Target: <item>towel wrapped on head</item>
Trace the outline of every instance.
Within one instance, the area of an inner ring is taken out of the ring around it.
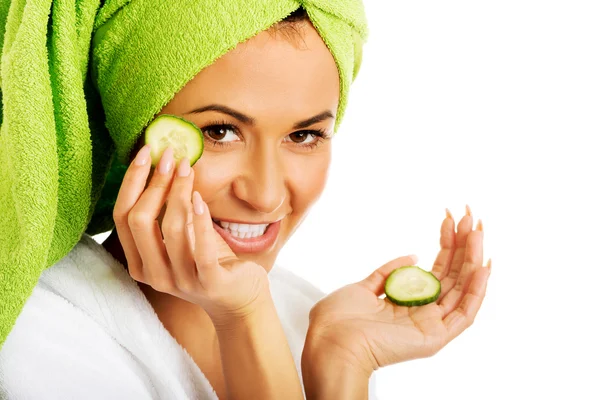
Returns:
[[[302,6],[335,59],[340,79],[340,99],[336,120],[336,131],[345,109],[349,87],[359,69],[367,29],[362,0],[105,0],[13,0],[0,3],[0,95],[2,100],[0,140],[0,347],[5,340],[43,270],[69,253],[84,233],[95,234],[113,229],[112,208],[133,147],[149,122],[196,74],[242,42],[269,28]]]

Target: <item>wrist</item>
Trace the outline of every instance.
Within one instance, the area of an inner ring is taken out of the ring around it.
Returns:
[[[269,318],[276,313],[273,301],[269,290],[261,293],[249,304],[245,307],[231,312],[210,316],[218,336],[226,336],[250,329],[250,328],[266,318]]]
[[[301,367],[302,371],[303,383],[307,400],[364,400],[368,399],[369,375],[353,366],[339,360],[321,358],[316,360],[308,359],[303,356]]]
[[[349,352],[339,349],[334,345],[325,341],[319,341],[307,335],[307,341],[303,350],[301,363],[303,382],[307,399],[312,400],[329,399],[333,400],[360,399],[368,399],[368,386],[373,370],[360,364]]]
[[[311,323],[308,330],[302,356],[304,361],[311,363],[319,362],[329,365],[334,365],[339,368],[353,370],[357,375],[364,376],[369,379],[377,367],[369,352],[362,346],[358,345],[351,335],[346,334],[337,327],[325,324],[319,324]]]

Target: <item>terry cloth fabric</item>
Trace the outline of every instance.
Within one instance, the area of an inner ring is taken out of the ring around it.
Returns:
[[[135,282],[120,263],[88,235],[83,235],[80,241],[70,253],[55,265],[44,271],[0,352],[0,398],[10,400],[41,399],[103,399],[126,400],[163,399],[217,399],[209,382],[188,353],[167,331]],[[308,325],[308,314],[311,307],[325,295],[308,282],[280,266],[275,266],[269,273],[271,293],[300,377],[301,373],[300,362]],[[374,376],[370,383],[370,400],[375,398]]]
[[[2,101],[0,137],[0,315],[0,347],[4,341],[42,272],[69,253],[85,232],[92,235],[113,229],[112,210],[131,150],[144,128],[178,91],[200,71],[240,43],[275,24],[302,6],[332,53],[340,75],[340,100],[336,123],[336,131],[346,106],[349,86],[358,71],[367,30],[363,6],[361,0],[69,0],[14,0],[0,2],[0,96]]]

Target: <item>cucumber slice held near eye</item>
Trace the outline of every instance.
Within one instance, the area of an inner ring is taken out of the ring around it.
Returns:
[[[169,147],[173,148],[176,166],[182,158],[187,157],[192,165],[201,157],[204,147],[203,135],[200,129],[193,123],[178,116],[167,114],[162,114],[155,118],[147,127],[145,131],[144,142],[150,145],[151,149],[150,153],[153,167],[157,165],[164,151]]]
[[[417,266],[405,266],[396,269],[388,276],[385,282],[385,293],[389,300],[396,304],[403,306],[416,306],[428,304],[437,300],[441,291],[441,283],[432,273],[424,270]]]

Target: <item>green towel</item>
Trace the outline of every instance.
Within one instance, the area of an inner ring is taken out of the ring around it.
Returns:
[[[132,149],[144,128],[173,96],[200,71],[240,43],[282,20],[300,7],[304,8],[333,55],[340,74],[340,101],[336,124],[337,130],[347,102],[348,89],[358,71],[367,30],[363,6],[361,0],[104,0],[3,0],[0,4],[0,95],[2,99],[0,140],[0,347],[4,342],[43,270],[57,262],[73,248],[84,233],[95,234],[113,229],[112,209]]]

